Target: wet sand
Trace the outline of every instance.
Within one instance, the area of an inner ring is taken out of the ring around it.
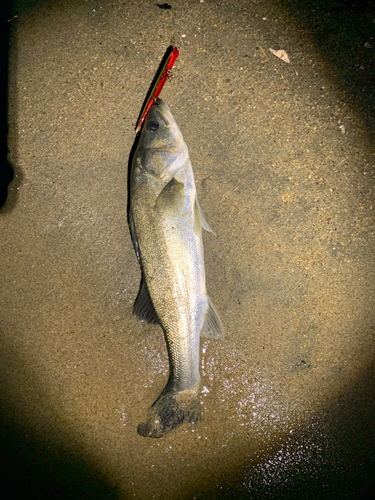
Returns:
[[[372,12],[330,8],[316,12],[308,1],[299,12],[271,1],[249,2],[172,1],[170,9],[161,9],[155,1],[18,2],[11,8],[19,15],[10,22],[9,89],[9,160],[16,174],[1,212],[0,368],[3,432],[4,489],[16,498],[102,499],[365,498],[373,485],[374,456],[374,162],[374,47],[366,47],[374,28]],[[204,416],[196,427],[182,426],[158,441],[139,437],[135,429],[168,380],[168,359],[161,328],[140,322],[131,313],[139,287],[140,272],[126,222],[128,159],[135,137],[134,127],[143,101],[167,46],[178,44],[181,54],[162,95],[172,111],[188,145],[202,210],[217,236],[204,234],[207,287],[227,331],[224,341],[201,341]],[[288,65],[269,52],[269,47],[286,50],[292,62]]]

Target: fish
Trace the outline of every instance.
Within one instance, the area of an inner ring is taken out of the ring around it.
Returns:
[[[202,237],[202,228],[212,232],[199,206],[194,177],[187,146],[167,104],[162,99],[157,99],[146,119],[131,161],[129,189],[129,209],[128,216],[131,236],[142,274],[140,289],[132,312],[137,318],[162,327],[166,341],[169,360],[169,378],[163,391],[149,409],[145,421],[138,425],[137,431],[142,437],[160,438],[184,422],[194,425],[201,417],[200,395],[202,386],[200,371],[200,337],[220,339],[223,335],[223,326],[219,315],[207,294]]]

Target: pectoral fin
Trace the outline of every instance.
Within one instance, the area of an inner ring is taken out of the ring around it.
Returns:
[[[144,320],[149,323],[159,325],[160,323],[159,319],[153,305],[147,285],[145,278],[142,275],[142,280],[139,293],[136,300],[134,305],[133,312],[134,316],[141,320]]]
[[[181,214],[184,206],[185,200],[185,187],[184,183],[172,178],[170,182],[167,184],[159,195],[157,199],[155,207],[155,211],[159,213],[173,215],[177,215]]]
[[[201,337],[214,339],[218,339],[223,338],[223,326],[220,318],[218,313],[216,309],[208,297],[208,306],[204,322],[200,334]]]
[[[194,227],[196,234],[200,234],[202,230],[202,227],[206,230],[212,233],[216,236],[216,235],[211,228],[205,218],[201,208],[198,201],[197,197],[195,198],[194,213]]]

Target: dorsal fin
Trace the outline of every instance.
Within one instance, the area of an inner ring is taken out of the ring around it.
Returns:
[[[142,275],[142,279],[140,289],[136,300],[134,305],[133,312],[134,316],[141,320],[144,320],[149,323],[159,325],[160,323],[159,319],[155,310],[152,302],[144,275]]]

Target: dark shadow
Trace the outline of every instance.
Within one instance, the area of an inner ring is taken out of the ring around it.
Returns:
[[[342,91],[342,99],[349,103],[365,125],[371,140],[375,140],[375,107],[374,103],[375,91],[375,0],[284,0],[274,0],[274,5],[281,5],[287,9],[290,16],[301,35],[304,44],[308,39],[314,47],[318,49],[324,60],[326,70],[333,84]]]
[[[9,2],[5,1],[0,8],[0,209],[4,206],[8,195],[8,187],[14,176],[14,172],[12,167],[8,162],[8,145],[7,141],[8,135],[8,105],[7,101],[8,91],[8,56],[9,34],[9,20],[10,7]]]
[[[197,500],[245,500],[249,499],[256,500],[270,499],[279,500],[340,500],[344,498],[355,500],[369,500],[375,498],[375,437],[374,414],[375,388],[375,370],[373,366],[364,371],[362,376],[349,387],[345,393],[317,412],[308,423],[291,435],[284,436],[268,450],[248,464],[245,457],[241,466],[236,462],[232,471],[228,470],[219,487],[204,494],[196,496]]]
[[[0,474],[1,494],[3,498],[15,500],[90,500],[115,499],[119,498],[118,490],[112,479],[105,476],[80,441],[79,437],[66,429],[66,425],[48,403],[46,393],[46,381],[39,380],[35,373],[28,372],[26,360],[22,358],[15,347],[7,341],[5,333],[0,330]],[[123,491],[120,498],[129,498]]]
[[[18,153],[17,149],[18,139],[17,135],[14,130],[12,137],[12,142],[10,145],[10,139],[9,114],[11,114],[15,129],[18,114],[17,109],[18,104],[16,94],[11,92],[10,82],[9,54],[11,49],[10,44],[12,31],[17,29],[16,27],[19,17],[17,14],[19,5],[15,0],[6,0],[1,3],[0,12],[0,215],[11,212],[17,203],[18,194],[18,190],[23,178],[22,172],[18,165]],[[15,47],[13,50],[13,67],[17,68],[17,52]],[[14,102],[10,103],[9,97],[12,93]],[[12,75],[14,82],[17,75]]]
[[[46,499],[63,500],[89,500],[114,499],[118,498],[116,488],[110,487],[100,473],[92,468],[82,459],[73,454],[62,445],[59,449],[52,446],[47,439],[43,441],[34,439],[18,429],[14,422],[6,422],[0,420],[1,427],[0,452],[0,476],[2,497],[8,499],[42,500]]]

